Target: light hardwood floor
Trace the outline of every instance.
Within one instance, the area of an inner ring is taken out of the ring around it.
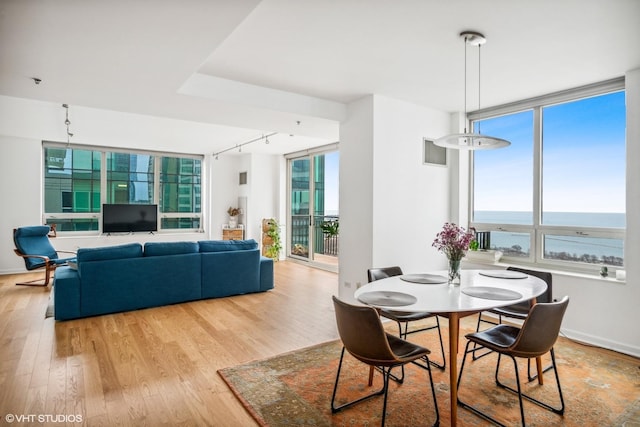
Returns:
[[[275,289],[264,293],[209,300],[63,322],[44,317],[51,292],[42,288],[13,285],[26,275],[0,275],[0,418],[0,425],[4,425],[6,414],[25,415],[81,415],[85,425],[111,426],[122,425],[177,425],[252,426],[256,424],[217,374],[218,369],[272,356],[338,338],[330,295],[337,294],[338,280],[336,273],[313,269],[292,262],[282,261],[275,264]]]

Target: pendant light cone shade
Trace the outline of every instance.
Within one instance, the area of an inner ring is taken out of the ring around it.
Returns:
[[[465,126],[464,133],[447,135],[435,140],[434,144],[441,147],[462,150],[485,150],[501,148],[509,146],[510,142],[504,139],[476,133],[468,133]],[[467,121],[467,107],[466,102],[467,98],[466,87],[466,45],[478,46],[479,51],[478,62],[478,108],[480,108],[480,46],[486,42],[486,38],[481,33],[469,31],[465,31],[459,35],[464,39],[465,45],[464,97],[465,119]]]

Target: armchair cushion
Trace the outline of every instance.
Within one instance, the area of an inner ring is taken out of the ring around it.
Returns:
[[[46,257],[52,260],[58,259],[58,255],[55,249],[51,244],[47,235],[50,231],[50,226],[30,226],[26,227],[17,228],[14,233],[14,242],[17,249],[22,255],[34,255]],[[25,263],[27,270],[32,270],[41,267],[45,264],[45,259],[34,257],[25,257]]]

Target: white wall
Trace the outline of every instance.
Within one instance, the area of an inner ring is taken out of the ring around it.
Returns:
[[[283,156],[262,154],[247,154],[238,155],[220,155],[218,160],[211,160],[212,175],[211,206],[215,207],[211,215],[212,221],[212,238],[219,239],[222,235],[222,225],[228,223],[227,209],[231,206],[238,207],[238,197],[247,197],[247,208],[244,216],[245,238],[261,242],[261,222],[263,218],[275,218],[279,221],[285,215],[281,212],[280,203],[281,196],[280,187],[281,176],[285,173]],[[239,172],[247,172],[247,184],[239,185]]]
[[[423,163],[423,137],[429,138],[446,133],[449,128],[449,116],[444,113],[405,102],[376,95],[374,105],[374,112],[373,231],[373,266],[399,265],[406,271],[416,272],[444,268],[446,260],[431,244],[436,234],[450,217],[449,206],[450,185],[449,172],[446,167]]]
[[[640,357],[640,330],[637,325],[640,288],[638,281],[640,274],[640,239],[640,223],[637,219],[640,215],[640,76],[640,69],[626,73],[627,138],[626,169],[626,219],[625,258],[626,282],[618,281],[613,278],[603,279],[598,276],[577,275],[564,272],[553,272],[553,294],[556,299],[568,294],[570,301],[562,326],[562,333],[571,338]],[[461,202],[462,207],[466,210],[466,202]],[[461,179],[461,187],[465,187],[464,179]],[[466,268],[473,268],[473,265],[467,264]],[[461,170],[460,176],[464,175]]]
[[[203,207],[206,220],[203,233],[136,234],[131,236],[101,236],[59,237],[51,241],[58,250],[75,250],[80,247],[95,247],[130,242],[196,240],[221,238],[221,226],[228,221],[226,211],[230,205],[236,205],[240,192],[238,181],[238,172],[248,166],[253,166],[253,162],[235,154],[221,155],[218,161],[213,160],[210,154],[188,150],[198,145],[192,143],[210,140],[213,130],[219,130],[219,126],[74,106],[70,109],[71,129],[74,134],[73,143],[137,149],[145,149],[192,154],[205,154],[203,169],[205,173],[203,193],[208,201]],[[0,159],[0,198],[3,202],[0,208],[0,274],[25,271],[24,262],[13,253],[12,231],[15,227],[42,223],[42,140],[66,141],[64,122],[64,110],[60,104],[0,96],[0,149],[3,154]],[[268,175],[256,191],[260,196],[258,203],[264,204],[273,189],[272,183],[278,180],[280,169],[266,173],[266,165],[279,160],[266,157],[256,163],[261,166],[260,175]],[[266,203],[272,216],[272,207],[280,201],[275,196],[273,200]],[[255,231],[251,237],[259,241],[260,235]],[[263,214],[258,209],[255,214]]]
[[[422,271],[443,267],[446,260],[438,255],[431,245],[434,236],[449,216],[449,170],[443,167],[423,164],[422,138],[446,133],[449,128],[449,118],[447,114],[408,103],[376,95],[363,98],[349,105],[347,120],[340,125],[340,205],[341,239],[339,275],[340,285],[339,293],[341,298],[352,299],[358,283],[363,284],[367,281],[366,270],[373,266],[399,265],[407,271]]]
[[[339,202],[340,212],[339,293],[341,299],[352,300],[356,287],[356,283],[367,283],[366,271],[373,263],[373,202],[374,190],[373,185],[374,125],[373,120],[374,96],[367,96],[350,104],[347,109],[347,116],[340,126]]]
[[[340,175],[341,243],[338,293],[343,298],[351,299],[357,283],[366,283],[366,269],[375,265],[400,265],[408,271],[421,271],[433,268],[444,268],[444,258],[431,248],[431,243],[442,222],[459,218],[456,208],[464,193],[466,161],[451,161],[448,170],[421,164],[421,137],[435,137],[450,131],[451,118],[439,112],[378,96],[368,96],[349,105],[347,118],[340,126]],[[563,274],[554,274],[554,295],[570,295],[571,301],[563,326],[563,332],[569,336],[640,357],[640,331],[637,327],[637,307],[640,300],[640,264],[636,260],[640,259],[640,184],[640,69],[626,74],[627,110],[627,234],[625,251],[627,283]],[[56,104],[0,96],[0,148],[5,155],[0,158],[0,201],[0,274],[24,270],[24,264],[13,252],[11,230],[16,226],[41,223],[41,140],[65,140],[62,108]],[[260,217],[275,216],[285,221],[285,185],[283,160],[230,156],[220,156],[218,163],[206,157],[207,185],[211,209],[205,235],[144,236],[145,239],[195,240],[202,238],[217,238],[222,223],[226,222],[226,210],[244,190],[238,188],[237,173],[249,165],[259,173],[250,171],[251,184],[249,207],[252,224]],[[206,139],[208,125],[92,109],[74,108],[72,122],[80,143],[169,150],[181,138]],[[53,242],[58,249],[74,249],[79,246],[98,246],[119,242],[121,238],[58,238]],[[279,170],[270,175],[266,172],[272,164],[279,164]],[[280,188],[272,200],[268,195],[275,185]]]
[[[406,271],[416,272],[445,267],[445,258],[430,245],[445,220],[465,222],[467,215],[468,153],[449,152],[449,168],[445,169],[421,165],[421,137],[439,136],[455,129],[457,119],[399,101],[377,96],[369,96],[351,104],[348,109],[348,116],[340,129],[340,172],[341,242],[339,276],[341,298],[352,300],[357,282],[366,283],[366,269],[373,266],[401,265]],[[563,323],[562,331],[568,337],[640,357],[640,331],[636,322],[640,293],[638,279],[640,275],[640,235],[640,169],[640,69],[626,74],[627,114],[627,230],[625,253],[627,276],[626,282],[554,271],[554,296],[570,295],[571,301]]]
[[[227,211],[229,207],[238,207],[238,197],[241,195],[238,183],[238,173],[245,170],[244,167],[245,161],[244,156],[232,155],[223,155],[219,156],[218,160],[211,159],[211,179],[207,180],[211,185],[210,193],[211,207],[211,230],[210,234],[212,239],[222,239],[222,226],[228,223],[228,216]]]
[[[281,239],[284,244],[286,225],[286,211],[282,211],[283,204],[280,202],[283,195],[281,188],[281,177],[286,175],[285,167],[286,163],[283,156],[278,156],[259,154],[253,154],[251,157],[251,165],[249,173],[248,181],[250,185],[248,197],[249,212],[248,227],[248,235],[260,242],[262,233],[261,224],[263,219],[269,218],[273,218],[277,221],[281,228]],[[283,250],[280,257],[284,256]]]

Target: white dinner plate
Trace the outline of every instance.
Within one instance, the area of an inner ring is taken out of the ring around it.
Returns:
[[[413,283],[426,284],[439,284],[447,282],[447,278],[443,276],[439,275],[429,274],[407,274],[400,276],[400,279],[409,282]]]
[[[479,274],[487,277],[507,279],[523,279],[528,277],[528,275],[524,273],[516,271],[506,270],[480,270]]]
[[[415,296],[404,293],[392,291],[374,291],[370,292],[366,292],[358,296],[358,300],[363,303],[378,306],[404,306],[413,304],[418,300]]]
[[[522,294],[517,292],[505,289],[492,287],[476,286],[464,288],[460,291],[463,293],[470,296],[479,298],[497,300],[516,300],[522,298]]]

